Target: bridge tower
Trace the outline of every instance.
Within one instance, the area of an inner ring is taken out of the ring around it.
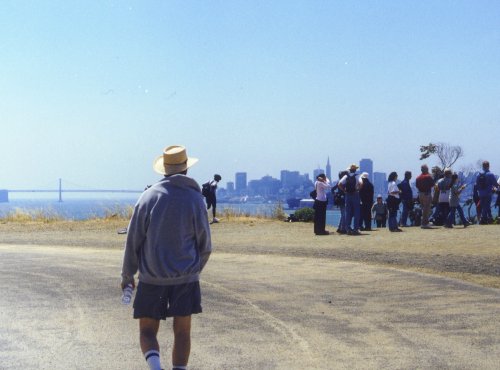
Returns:
[[[62,202],[62,180],[63,179],[59,178],[59,202]]]
[[[8,190],[0,189],[0,203],[5,202],[9,202],[9,199],[8,194],[9,196]]]

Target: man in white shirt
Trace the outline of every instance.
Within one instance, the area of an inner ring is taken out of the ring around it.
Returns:
[[[314,216],[314,231],[316,235],[329,235],[329,233],[326,229],[326,221],[327,199],[327,192],[331,190],[331,185],[329,180],[324,173],[317,176],[315,184],[315,189],[317,194],[314,203],[313,207],[315,211]]]

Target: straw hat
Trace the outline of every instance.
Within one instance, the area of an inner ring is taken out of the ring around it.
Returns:
[[[184,146],[178,145],[173,145],[165,148],[162,155],[156,158],[153,164],[153,168],[157,173],[165,175],[170,175],[183,172],[189,168],[197,162],[198,162],[198,158],[192,158],[187,156],[186,149]]]

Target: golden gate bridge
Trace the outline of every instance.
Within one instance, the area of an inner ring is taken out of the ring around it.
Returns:
[[[0,189],[0,202],[9,202],[9,193],[58,193],[59,202],[63,202],[62,195],[64,193],[142,193],[143,190],[116,189],[63,189],[62,184],[62,179],[59,179],[59,185],[57,189]]]

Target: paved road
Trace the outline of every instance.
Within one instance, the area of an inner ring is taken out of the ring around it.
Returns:
[[[497,369],[500,360],[500,290],[484,288],[444,278],[361,264],[306,258],[215,253],[207,266],[202,282],[204,313],[195,317],[193,324],[193,350],[189,369],[485,369]],[[137,322],[131,319],[131,308],[120,305],[118,286],[122,252],[116,250],[10,245],[0,245],[1,294],[0,299],[0,369],[146,369],[138,347]],[[169,321],[161,327],[163,363],[167,366],[171,348]]]

